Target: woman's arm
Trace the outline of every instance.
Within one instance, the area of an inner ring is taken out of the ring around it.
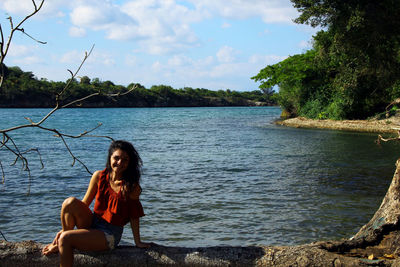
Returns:
[[[82,201],[89,207],[95,196],[97,192],[98,187],[98,183],[100,176],[100,171],[95,171],[97,172],[94,172],[91,178],[88,188],[84,197]]]
[[[130,198],[134,200],[138,200],[142,191],[142,189],[139,184],[135,184],[129,195]]]
[[[151,246],[151,243],[149,243],[141,242],[140,233],[140,227],[139,218],[131,218],[130,221],[131,226],[134,239],[136,246],[142,248],[147,248]]]

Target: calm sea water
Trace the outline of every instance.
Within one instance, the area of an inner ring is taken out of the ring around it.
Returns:
[[[376,135],[335,131],[294,129],[274,125],[273,121],[279,117],[280,109],[275,107],[229,107],[225,108],[172,108],[92,109],[72,109],[60,110],[45,123],[47,127],[59,129],[66,133],[77,135],[96,126],[99,121],[104,124],[92,134],[111,136],[116,139],[125,139],[134,143],[143,158],[144,164],[142,184],[143,189],[142,200],[146,215],[141,221],[141,234],[143,240],[171,246],[258,245],[297,244],[326,239],[348,238],[369,220],[380,204],[391,180],[395,168],[394,164],[399,154],[399,144],[384,144],[378,147],[374,142]],[[29,153],[31,180],[21,169],[20,161],[12,168],[13,155],[0,150],[0,158],[6,172],[6,181],[0,188],[0,230],[9,241],[32,240],[49,243],[60,228],[59,213],[61,202],[68,196],[83,197],[91,176],[77,163],[71,168],[72,159],[59,139],[46,132],[30,129],[26,129],[12,133],[22,151],[32,148],[39,148],[46,168],[41,170],[37,154]],[[80,139],[66,139],[71,149],[92,171],[104,168],[109,141],[101,138],[84,138]],[[45,109],[0,109],[0,128],[27,122],[24,117],[36,120],[49,111]],[[132,243],[132,234],[127,224],[122,241]]]

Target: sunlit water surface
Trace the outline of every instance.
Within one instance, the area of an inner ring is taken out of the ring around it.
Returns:
[[[141,221],[141,234],[143,240],[174,246],[255,245],[299,244],[318,240],[348,238],[367,222],[378,207],[389,185],[395,168],[394,164],[399,154],[399,146],[395,144],[375,145],[376,135],[324,130],[309,130],[281,127],[272,123],[279,117],[280,109],[275,107],[228,107],[224,108],[181,108],[67,109],[58,111],[43,125],[50,128],[57,128],[68,134],[77,135],[96,126],[99,121],[104,124],[92,134],[111,136],[116,139],[125,139],[135,144],[144,162],[142,181],[143,193],[141,197],[146,215]],[[29,153],[29,165],[31,170],[31,179],[22,171],[20,161],[13,167],[8,166],[13,162],[13,155],[0,150],[0,158],[6,173],[4,185],[0,185],[0,230],[9,241],[32,240],[49,243],[60,228],[59,213],[61,202],[68,196],[83,198],[90,176],[78,162],[71,168],[72,160],[60,139],[47,132],[27,129],[10,133],[22,151],[38,147],[46,168],[41,169],[37,154]],[[84,138],[80,139],[67,139],[70,148],[92,171],[104,168],[109,140],[100,138]],[[0,128],[26,123],[24,116],[36,120],[50,111],[46,109],[0,109]],[[125,229],[122,243],[132,243],[132,234],[128,224]]]

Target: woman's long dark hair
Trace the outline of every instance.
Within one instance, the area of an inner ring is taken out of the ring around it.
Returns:
[[[109,148],[106,166],[107,173],[111,173],[112,170],[111,165],[111,157],[114,152],[119,149],[127,153],[129,157],[129,161],[127,169],[123,173],[122,180],[124,181],[128,194],[133,190],[134,186],[139,185],[141,175],[142,161],[137,151],[131,143],[123,140],[117,140],[112,142]]]

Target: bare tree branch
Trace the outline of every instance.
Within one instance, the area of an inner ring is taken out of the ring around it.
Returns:
[[[4,148],[14,154],[15,158],[13,163],[10,165],[15,165],[19,161],[21,161],[22,169],[28,172],[29,182],[31,178],[29,162],[25,155],[30,152],[36,152],[39,156],[39,160],[43,169],[44,165],[38,148],[32,148],[22,152],[19,147],[9,133],[18,130],[26,128],[35,128],[54,133],[56,137],[60,138],[64,146],[72,158],[72,166],[74,166],[76,162],[80,163],[88,173],[92,174],[92,173],[82,160],[76,157],[70,148],[65,138],[75,139],[85,137],[113,139],[109,136],[94,135],[90,134],[102,125],[101,123],[90,130],[81,133],[77,135],[66,134],[59,130],[45,127],[42,124],[58,110],[64,108],[69,107],[75,104],[86,100],[95,96],[102,95],[109,97],[119,97],[128,94],[137,88],[137,84],[124,92],[103,94],[100,90],[99,92],[90,94],[79,99],[73,100],[61,106],[61,99],[71,85],[71,83],[75,78],[88,58],[91,54],[94,48],[94,44],[89,52],[85,52],[85,56],[75,72],[68,70],[71,75],[71,77],[63,89],[56,94],[56,100],[55,107],[37,122],[34,122],[29,116],[24,118],[30,123],[15,126],[5,129],[0,129],[0,134],[3,134],[3,139],[0,143],[0,149]],[[7,143],[11,143],[11,145],[7,145]],[[5,176],[2,180],[5,181]],[[4,177],[4,169],[3,171],[3,175]]]
[[[2,174],[2,180],[1,184],[4,184],[5,182],[5,175],[3,166],[0,160],[0,166]]]
[[[47,42],[41,41],[36,39],[27,33],[25,32],[24,28],[20,28],[22,29],[18,29],[19,31],[26,35],[33,40],[39,43],[43,44],[47,44]]]
[[[91,54],[94,48],[94,44],[88,52],[85,52],[85,55],[75,72],[68,69],[67,71],[70,73],[71,77],[61,91],[56,94],[55,108],[53,108],[37,122],[34,122],[30,117],[25,117],[28,123],[19,125],[4,129],[0,129],[0,134],[2,135],[2,139],[0,142],[0,150],[5,150],[11,152],[15,157],[14,161],[11,164],[11,166],[16,165],[20,160],[22,169],[23,170],[28,172],[29,182],[28,195],[30,190],[31,175],[29,161],[26,155],[34,151],[38,155],[41,166],[42,169],[44,165],[39,148],[31,148],[24,151],[21,151],[20,147],[10,135],[10,133],[19,130],[26,128],[36,128],[45,131],[54,133],[54,136],[60,138],[63,145],[70,155],[72,159],[72,166],[74,166],[77,161],[85,168],[88,173],[91,173],[87,166],[73,153],[68,144],[66,138],[74,139],[83,137],[104,138],[114,140],[108,136],[92,135],[91,133],[100,127],[102,124],[100,123],[90,130],[81,133],[77,135],[73,135],[65,133],[58,129],[54,129],[43,126],[44,122],[60,109],[72,106],[95,96],[102,95],[109,97],[117,97],[125,95],[137,88],[137,85],[132,86],[132,88],[128,89],[124,92],[112,93],[105,94],[100,91],[88,95],[78,99],[73,100],[65,104],[62,104],[62,98],[77,76],[85,62]],[[11,30],[7,43],[5,43],[4,34],[0,24],[0,36],[1,40],[0,47],[0,66],[1,70],[0,79],[0,88],[4,78],[4,66],[3,61],[8,52],[11,42],[13,36],[16,31],[20,31],[39,43],[46,43],[37,40],[31,36],[27,34],[21,26],[24,22],[37,13],[43,6],[44,0],[41,0],[39,5],[36,4],[35,0],[32,0],[34,11],[26,17],[14,27],[14,23],[11,16],[8,18]],[[0,166],[2,174],[2,183],[5,184],[5,173],[1,158],[0,161]]]
[[[7,242],[7,240],[1,231],[0,232],[0,233],[4,240]]]
[[[377,144],[381,144],[381,141],[385,142],[394,141],[400,141],[400,128],[394,128],[392,129],[397,130],[397,136],[395,137],[384,138],[380,135],[378,135],[378,139],[376,141]]]
[[[7,18],[9,20],[10,26],[10,34],[6,43],[4,36],[3,30],[0,24],[0,34],[1,38],[0,49],[0,89],[4,80],[4,60],[9,50],[11,43],[11,42],[16,31],[19,31],[23,33],[34,40],[40,43],[45,44],[46,42],[39,41],[28,34],[21,27],[26,21],[39,12],[39,11],[43,6],[45,0],[41,0],[38,6],[35,1],[36,0],[32,0],[32,1],[34,7],[34,11],[28,15],[23,19],[14,27],[14,24],[11,16]]]
[[[125,95],[131,92],[138,87],[136,86],[138,85],[134,85],[134,86],[125,92],[121,93],[107,94],[103,94],[100,92],[94,93],[79,99],[71,101],[71,102],[62,106],[61,108],[64,108],[69,106],[83,101],[89,98],[100,95],[104,95],[110,97],[117,97]]]

